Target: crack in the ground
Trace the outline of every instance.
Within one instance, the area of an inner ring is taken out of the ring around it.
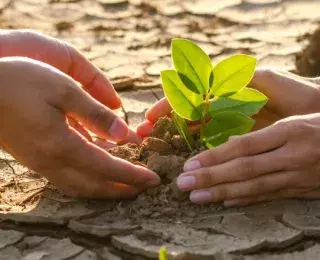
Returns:
[[[127,124],[129,124],[128,115],[126,110],[125,110],[124,106],[121,106],[121,109],[124,115],[124,119]]]

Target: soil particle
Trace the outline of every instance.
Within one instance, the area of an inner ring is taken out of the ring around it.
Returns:
[[[172,148],[171,145],[164,141],[160,139],[153,137],[149,137],[144,140],[141,145],[141,153],[142,155],[151,150],[151,151],[156,152],[162,155],[166,155],[174,153]]]
[[[107,150],[112,155],[117,157],[128,161],[134,163],[138,161],[139,161],[140,153],[140,152],[139,148],[137,144],[129,143],[124,145],[115,147]]]
[[[147,165],[148,169],[149,169],[155,172],[162,178],[166,178],[170,180],[172,180],[180,174],[182,173],[184,163],[186,160],[184,157],[173,155],[166,156],[160,155],[156,153],[149,157]]]
[[[320,47],[319,49],[320,43],[320,27],[319,27],[312,36],[308,45],[301,53],[297,54],[296,61],[296,65],[298,74],[304,76],[312,77],[317,76],[319,76],[320,72]]]
[[[204,207],[200,205],[194,205],[188,200],[189,192],[183,192],[176,186],[177,178],[183,171],[183,165],[189,157],[200,152],[196,151],[190,153],[183,139],[178,135],[174,124],[168,117],[160,118],[155,125],[153,131],[153,137],[146,138],[140,146],[131,144],[125,145],[115,148],[109,150],[112,154],[135,163],[138,161],[145,163],[147,168],[157,173],[162,178],[162,185],[147,190],[141,194],[134,200],[130,202],[123,208],[126,213],[138,218],[143,217],[161,219],[165,219],[169,221],[174,221],[182,216],[190,215],[195,216],[204,212],[215,212],[217,209],[217,205],[213,205]],[[187,220],[191,223],[193,218],[192,217]]]
[[[184,200],[188,199],[189,195],[189,193],[187,192],[182,191],[178,188],[177,183],[177,178],[174,178],[170,185],[170,188],[172,195],[173,198],[179,200]]]
[[[181,152],[190,152],[190,151],[186,143],[183,138],[179,135],[175,135],[171,138],[170,142],[173,147],[177,150]]]
[[[153,137],[159,138],[160,139],[164,139],[166,136],[166,140],[167,140],[175,135],[178,135],[178,131],[176,127],[170,118],[166,117],[162,117],[164,118],[160,118],[156,123],[153,128],[153,132],[152,133]]]

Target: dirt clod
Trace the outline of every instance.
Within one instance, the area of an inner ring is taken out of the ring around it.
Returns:
[[[165,155],[172,154],[173,151],[171,145],[164,141],[160,139],[153,137],[149,137],[144,140],[141,145],[141,152],[142,154],[151,150],[151,151],[156,152],[162,155]]]
[[[184,139],[179,135],[175,135],[171,138],[170,142],[173,147],[177,150],[183,152],[190,152],[190,151]]]
[[[108,152],[112,155],[128,161],[134,163],[138,161],[139,161],[140,153],[140,152],[139,148],[137,144],[129,143],[124,145],[115,147],[108,150]]]
[[[166,156],[160,155],[156,153],[149,157],[147,165],[148,169],[149,169],[159,174],[160,177],[165,178],[172,180],[180,174],[181,174],[183,169],[183,165],[186,160],[184,157],[173,155]]]
[[[141,145],[128,144],[108,150],[114,155],[133,162],[146,164],[147,168],[155,172],[162,178],[162,185],[147,190],[123,208],[127,214],[133,215],[136,217],[146,217],[154,219],[161,219],[165,218],[174,221],[184,215],[190,214],[194,217],[202,212],[209,212],[216,211],[216,205],[208,206],[204,208],[198,205],[193,204],[188,200],[189,192],[181,191],[177,186],[177,178],[183,171],[183,166],[187,159],[191,156],[198,153],[199,151],[190,152],[183,138],[177,134],[175,126],[169,117],[165,117],[160,119],[153,129],[154,136],[145,139]],[[191,223],[193,218],[189,218]]]
[[[189,193],[187,192],[182,191],[178,188],[177,183],[177,178],[174,178],[170,185],[170,188],[172,195],[173,198],[179,200],[184,200],[188,199],[189,195]]]
[[[172,120],[167,117],[162,117],[164,118],[160,118],[156,123],[153,128],[153,132],[152,133],[153,137],[159,138],[160,139],[164,139],[166,136],[166,140],[168,140],[169,137],[173,137],[174,135],[178,135],[178,131],[176,128],[176,127],[172,121]]]
[[[319,27],[312,36],[308,45],[302,52],[297,55],[296,60],[296,65],[298,73],[303,76],[307,76],[311,77],[318,76],[320,75],[320,47],[319,49],[320,43],[320,27]]]

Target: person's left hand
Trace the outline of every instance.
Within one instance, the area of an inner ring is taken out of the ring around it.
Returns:
[[[262,201],[283,198],[320,198],[320,114],[309,114],[311,115],[288,117],[266,128],[241,136],[232,137],[229,141],[218,147],[203,152],[188,160],[184,167],[185,173],[179,176],[177,183],[179,188],[186,191],[191,191],[190,200],[195,203],[224,202],[225,206],[242,206]]]

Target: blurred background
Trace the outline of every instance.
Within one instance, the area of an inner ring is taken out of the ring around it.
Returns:
[[[191,39],[201,46],[211,56],[213,63],[228,55],[240,52],[255,55],[259,60],[259,66],[271,66],[305,75],[313,76],[319,74],[320,54],[317,50],[320,43],[320,33],[315,39],[314,47],[305,49],[318,25],[320,18],[320,0],[314,0],[129,0],[0,0],[0,26],[4,29],[33,29],[67,41],[75,46],[88,58],[105,72],[112,81],[116,89],[122,93],[127,120],[133,127],[142,120],[145,109],[162,96],[160,88],[159,71],[171,66],[170,49],[170,40],[175,37]],[[139,104],[131,103],[132,99],[140,102]]]

